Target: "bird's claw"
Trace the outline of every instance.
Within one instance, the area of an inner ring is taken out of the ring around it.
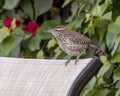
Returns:
[[[71,60],[68,60],[65,62],[65,66],[67,66],[70,61]]]
[[[77,65],[77,62],[80,60],[78,59],[75,60],[75,65]]]

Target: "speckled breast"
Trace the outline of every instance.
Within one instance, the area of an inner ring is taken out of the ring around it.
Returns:
[[[62,50],[69,55],[73,56],[77,56],[77,55],[81,54],[81,53],[83,50],[84,49],[88,46],[85,44],[75,44],[68,39],[61,39],[63,40],[59,40],[58,43]]]

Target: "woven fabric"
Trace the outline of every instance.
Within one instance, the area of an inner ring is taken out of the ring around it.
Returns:
[[[12,58],[0,57],[0,96],[67,96],[67,94],[74,81],[80,73],[87,65],[91,60],[91,58],[85,59],[80,59],[77,65],[74,65],[74,60],[70,60],[72,61],[65,67],[65,60],[54,60],[32,59],[28,59]]]

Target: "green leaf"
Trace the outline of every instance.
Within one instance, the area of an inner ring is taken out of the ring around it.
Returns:
[[[120,26],[120,16],[118,16],[115,22],[117,24]]]
[[[105,3],[101,5],[101,10],[100,15],[102,16],[106,10],[108,8],[109,4],[108,0],[106,0],[106,2]]]
[[[74,0],[65,0],[62,6],[63,7],[64,7],[69,4],[69,3],[73,1]]]
[[[115,96],[120,96],[120,78],[119,81],[116,83],[115,88],[118,89],[116,92]],[[118,70],[119,70],[119,69],[118,68]]]
[[[55,39],[51,39],[51,41],[50,39],[47,45],[48,50],[49,49],[55,46],[57,43]]]
[[[115,96],[120,96],[120,88],[116,91]]]
[[[71,21],[74,17],[75,16],[76,16],[77,11],[79,7],[77,2],[73,2],[71,6],[71,9],[72,15],[68,17],[69,18],[65,21],[66,23]]]
[[[109,25],[111,21],[106,19],[99,19],[98,17],[98,21],[99,21],[96,26],[104,29],[107,30],[108,26]]]
[[[25,40],[29,39],[32,35],[32,34],[27,33],[23,35]]]
[[[119,21],[119,17],[117,20],[116,18],[116,23],[110,23],[108,27],[108,31],[107,36],[108,34],[107,39],[107,44],[111,50],[112,49],[113,49],[111,53],[113,56],[115,54],[120,44],[120,38],[119,40],[120,36],[119,37],[120,29],[120,25],[118,25]],[[109,33],[110,32],[112,33]],[[111,35],[111,36],[110,37],[110,35]],[[112,39],[111,40],[111,38],[112,38]],[[115,44],[115,45],[114,46],[114,44]],[[110,45],[112,46],[109,46]]]
[[[38,17],[37,16],[42,14],[50,9],[52,5],[53,1],[54,0],[46,0],[48,1],[44,0],[34,0],[34,4],[36,16],[34,17]]]
[[[116,41],[115,39],[115,44],[113,49],[111,53],[113,56],[115,54],[117,50],[120,45],[120,39],[119,37]]]
[[[75,20],[71,20],[73,21],[69,23],[68,26],[69,27],[73,29],[77,29],[82,27],[83,19],[84,21],[85,15],[83,14],[79,15],[81,16],[77,16],[73,19]]]
[[[98,31],[99,38],[99,42],[102,42],[103,39],[106,31],[106,29],[102,28],[96,28],[97,33]]]
[[[55,52],[55,55],[53,59],[55,59],[59,57],[62,52],[62,50],[58,47],[57,47],[54,52]]]
[[[102,76],[103,77],[105,73],[105,72],[109,70],[111,66],[111,64],[108,60],[106,56],[100,56],[101,63],[102,61],[104,65],[102,67],[97,75],[98,78]]]
[[[110,1],[106,0],[105,3],[101,4],[102,5],[96,4],[96,5],[93,10],[92,13],[93,16],[97,16],[101,17],[104,13],[108,7],[109,6],[109,2]]]
[[[120,26],[118,24],[114,23],[110,23],[108,26],[108,32],[115,33],[116,35],[119,31],[120,29]]]
[[[15,38],[12,36],[10,36],[6,38],[0,45],[0,56],[8,56],[13,47],[14,47],[15,43]]]
[[[103,0],[96,0],[96,4],[98,4]],[[94,1],[95,0],[93,0],[93,1]]]
[[[40,47],[41,38],[40,38],[38,34],[34,35],[36,36],[31,37],[28,44],[28,48],[32,51],[38,50]]]
[[[109,50],[113,49],[114,44],[115,40],[115,34],[110,32],[107,32],[106,37],[106,43],[109,49]],[[111,40],[111,38],[112,38],[112,39]]]
[[[10,34],[10,32],[8,28],[6,27],[2,27],[0,30],[0,43],[4,41],[3,40],[9,36]]]
[[[104,78],[104,82],[105,81],[108,83],[112,81],[112,78],[111,78],[113,75],[114,66],[111,66],[109,70],[106,70],[106,71],[103,77]]]
[[[20,43],[22,42],[23,38],[21,37],[17,37],[16,35],[15,40],[15,44],[11,51],[9,55],[11,57],[18,57],[20,54],[20,47],[21,47]]]
[[[16,46],[12,48],[11,52],[9,53],[9,57],[18,57],[20,54],[20,45],[16,45]]]
[[[17,28],[14,32],[11,33],[14,35],[15,40],[15,44],[11,51],[9,55],[11,57],[18,57],[20,55],[20,51],[21,43],[23,39],[23,32],[21,28]]]
[[[88,26],[85,30],[84,34],[90,31],[95,32],[93,31],[97,25],[102,21],[100,20],[102,19],[98,18],[97,19],[96,18],[94,22],[91,20],[88,25]]]
[[[43,50],[40,50],[37,54],[37,58],[40,59],[44,59],[44,54]]]
[[[109,12],[104,14],[102,18],[106,19],[111,20],[112,16],[112,11]]]
[[[110,67],[110,65],[111,65],[106,56],[100,56],[100,60],[102,61],[104,65],[106,65]]]
[[[25,33],[26,32],[23,32],[22,28],[18,27],[20,28],[16,28],[14,31],[13,33],[12,31],[12,34],[17,36],[20,37],[24,37]]]
[[[93,16],[101,16],[101,9],[100,5],[96,4],[96,5],[93,10],[92,13]]]
[[[107,95],[109,92],[110,91],[106,88],[107,89],[103,88],[105,89],[94,89],[93,92],[88,93],[92,95],[89,96],[107,96]]]
[[[91,15],[92,14],[89,13],[85,14],[86,19],[85,22],[85,23],[91,20]]]
[[[53,59],[57,59],[55,58],[60,59],[68,59],[68,55],[64,52],[62,51],[60,47],[57,47],[54,51],[55,53],[55,57],[54,55]]]
[[[111,59],[113,63],[120,63],[120,53],[115,53],[112,57]]]
[[[24,11],[24,12],[28,14],[31,19],[34,19],[34,11],[32,7],[32,4],[30,0],[21,0],[20,4],[21,2],[20,6]]]
[[[51,29],[60,23],[55,20],[48,20],[50,21],[45,21],[38,30],[39,34],[39,37],[42,39],[51,39],[52,38],[52,34],[44,31]]]
[[[119,67],[115,69],[114,73],[116,77],[120,78],[120,67]]]
[[[116,83],[115,88],[120,88],[120,80]],[[116,70],[119,70],[120,68],[118,69]]]
[[[20,0],[5,0],[5,3],[3,7],[5,9],[7,9],[11,10],[17,6]]]
[[[105,72],[109,70],[110,66],[111,65],[104,65],[100,70],[98,74],[97,73],[97,77],[99,77],[104,76]]]

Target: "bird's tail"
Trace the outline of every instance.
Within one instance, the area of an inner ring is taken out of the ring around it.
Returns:
[[[103,55],[108,56],[108,54],[100,49],[94,45],[88,45],[88,48],[92,50],[97,54],[99,55]]]

